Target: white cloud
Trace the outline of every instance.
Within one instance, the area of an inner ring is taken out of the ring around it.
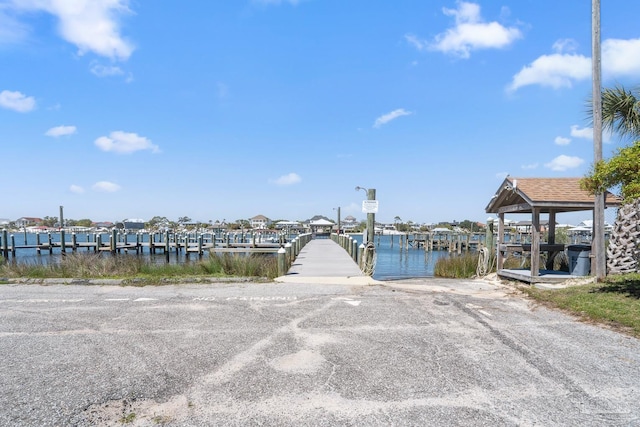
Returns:
[[[552,160],[551,162],[545,164],[545,168],[546,167],[554,171],[564,171],[568,169],[576,168],[582,164],[584,160],[578,157],[572,156],[560,155]]]
[[[119,185],[108,181],[100,181],[95,183],[92,187],[93,190],[99,192],[108,192],[110,193],[119,191],[121,188]]]
[[[95,140],[95,145],[103,151],[128,154],[136,151],[149,150],[155,153],[160,151],[158,146],[151,143],[151,142],[148,138],[139,136],[135,133],[131,133],[120,131],[115,131],[110,133],[109,137],[103,136]]]
[[[411,115],[412,112],[402,109],[397,109],[389,113],[383,115],[377,118],[374,123],[373,127],[378,128],[383,125],[397,118],[402,116]]]
[[[631,76],[636,77],[640,72],[640,39],[631,39],[627,40],[617,39],[608,39],[602,42],[602,61],[603,75],[612,77],[623,76]]]
[[[560,39],[553,44],[552,48],[555,53],[572,53],[576,52],[578,48],[578,42],[572,39]]]
[[[552,46],[555,53],[541,56],[528,65],[522,68],[513,78],[507,90],[512,91],[528,85],[537,85],[549,87],[554,89],[569,88],[576,82],[590,79],[592,66],[590,57],[574,53],[577,45],[573,40],[559,40]],[[607,39],[602,42],[602,73],[607,78],[614,78],[622,76],[637,76],[640,72],[640,39]]]
[[[57,137],[75,134],[77,130],[78,129],[74,126],[67,126],[61,125],[63,126],[59,126],[51,128],[45,132],[45,136]]]
[[[578,125],[571,125],[571,136],[576,138],[580,138],[584,139],[593,140],[593,128],[589,127],[580,128]],[[611,130],[603,129],[602,138],[603,143],[610,143],[612,138],[612,134]]]
[[[111,65],[107,66],[97,63],[93,63],[90,69],[91,73],[99,77],[106,77],[122,75],[125,73],[120,67]]]
[[[284,175],[272,181],[274,183],[277,185],[284,186],[292,185],[301,182],[301,177],[297,174],[292,172],[286,175]]]
[[[406,33],[405,38],[409,44],[413,45],[417,50],[426,50],[429,46],[428,42],[421,40],[416,36],[412,34],[407,34]]]
[[[572,125],[571,127],[571,131],[570,133],[572,137],[578,138],[589,139],[593,139],[593,128],[589,127],[580,128],[578,125]]]
[[[522,87],[530,85],[537,85],[550,87],[556,89],[565,87],[570,88],[575,81],[587,79],[591,77],[591,59],[582,55],[572,54],[555,53],[550,55],[543,55],[536,59],[529,65],[522,68],[513,78],[512,82],[507,89],[510,91],[515,91]]]
[[[559,136],[554,139],[555,144],[564,146],[565,145],[569,145],[571,141],[571,139],[569,138]]]
[[[538,163],[534,163],[532,164],[522,165],[521,168],[525,170],[530,170],[537,169],[539,165]]]
[[[510,45],[516,40],[523,36],[517,27],[506,27],[495,21],[485,23],[480,14],[480,6],[474,3],[459,1],[457,9],[451,9],[443,8],[444,15],[455,17],[455,26],[436,36],[433,42],[422,41],[411,35],[405,36],[408,42],[420,50],[429,49],[452,54],[464,58],[470,57],[471,51],[482,49],[497,49],[504,48]]]
[[[73,184],[72,184],[69,189],[72,193],[81,194],[85,191],[83,187]]]
[[[124,15],[132,13],[128,7],[129,0],[76,0],[72,1],[66,0],[14,0],[12,6],[19,11],[44,11],[56,17],[59,22],[59,31],[62,38],[76,46],[80,55],[90,52],[113,59],[127,60],[134,50],[134,46],[120,35],[120,18]]]
[[[25,95],[17,91],[13,91],[3,90],[0,94],[0,107],[12,110],[19,112],[28,112],[33,110],[36,106],[36,102],[34,98]]]

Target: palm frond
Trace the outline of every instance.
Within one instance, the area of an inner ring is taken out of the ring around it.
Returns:
[[[629,90],[618,85],[617,87],[605,89],[602,93],[602,113],[603,127],[624,137],[640,138],[640,93],[636,90]]]

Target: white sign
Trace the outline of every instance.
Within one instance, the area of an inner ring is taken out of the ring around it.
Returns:
[[[377,213],[378,211],[378,200],[363,200],[362,203],[362,212],[365,213]]]

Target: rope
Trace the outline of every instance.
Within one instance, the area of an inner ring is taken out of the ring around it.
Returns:
[[[489,263],[490,259],[488,247],[482,247],[479,251],[478,266],[477,264],[476,275],[478,277],[482,277],[486,276],[489,272],[490,268]]]
[[[375,266],[377,261],[377,255],[374,244],[370,241],[365,247],[362,255],[364,260],[362,270],[364,274],[368,276],[372,276],[375,270]],[[366,259],[368,259],[369,252],[372,252],[373,256],[371,265],[367,265]]]

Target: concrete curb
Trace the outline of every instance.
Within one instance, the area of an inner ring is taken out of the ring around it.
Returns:
[[[335,277],[305,277],[294,275],[286,275],[284,276],[280,276],[274,279],[275,282],[284,283],[315,284],[347,285],[361,286],[374,285],[384,285],[387,283],[376,280],[369,276],[357,276]]]

